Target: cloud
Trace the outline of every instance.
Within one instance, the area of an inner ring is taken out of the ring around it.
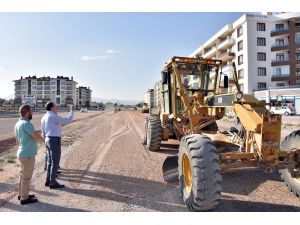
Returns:
[[[120,53],[120,51],[112,49],[109,49],[105,51],[105,54],[101,55],[84,55],[78,58],[79,59],[83,61],[98,61],[110,59],[114,58],[114,54],[116,54]]]
[[[106,53],[109,54],[115,54],[120,52],[120,51],[112,49],[110,49],[106,50]]]
[[[81,56],[80,59],[80,60],[85,61],[97,61],[106,60],[110,58],[114,58],[112,56],[108,55],[93,56],[87,55],[83,55],[85,56]]]
[[[5,69],[2,67],[0,67],[0,71],[3,71]]]

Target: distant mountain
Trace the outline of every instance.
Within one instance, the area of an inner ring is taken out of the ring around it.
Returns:
[[[108,102],[121,104],[128,105],[134,105],[142,101],[143,100],[132,100],[116,99],[107,99],[95,97],[92,97],[92,101],[107,103]]]

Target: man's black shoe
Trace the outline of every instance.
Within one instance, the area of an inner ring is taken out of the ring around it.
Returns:
[[[49,187],[50,182],[46,182],[45,185],[47,187]]]
[[[57,171],[57,174],[61,174],[63,172],[61,171]]]
[[[53,183],[50,183],[49,185],[50,189],[64,188],[66,186],[61,184],[60,184],[57,182]]]
[[[34,195],[28,195],[28,198],[34,198],[36,196]],[[18,196],[18,200],[22,199],[21,198],[21,196]]]
[[[25,200],[20,200],[20,204],[22,205],[34,203],[38,201],[38,199],[34,198],[29,198]]]

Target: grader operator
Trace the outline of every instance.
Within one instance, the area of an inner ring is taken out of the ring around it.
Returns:
[[[290,189],[296,196],[300,196],[300,149],[300,131],[296,131],[288,135],[280,144],[281,132],[281,116],[269,112],[266,103],[259,102],[253,95],[243,94],[239,85],[234,62],[232,66],[234,69],[233,76],[230,80],[234,85],[235,92],[227,93],[229,80],[228,76],[222,73],[222,61],[209,59],[180,57],[173,57],[164,67],[162,73],[162,99],[159,113],[146,118],[144,144],[149,151],[159,151],[161,142],[170,139],[181,140],[178,155],[167,157],[163,165],[164,180],[168,183],[178,179],[183,201],[191,211],[204,211],[213,209],[218,206],[222,189],[222,173],[231,170],[254,168],[260,168],[267,172],[271,172],[278,168],[282,178]],[[226,108],[232,108],[236,115],[238,121],[236,126],[231,128],[227,131],[219,131],[216,121],[224,116]]]

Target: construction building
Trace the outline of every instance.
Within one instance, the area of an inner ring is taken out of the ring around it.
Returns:
[[[153,108],[154,106],[154,89],[147,89],[149,90],[145,93],[144,98],[144,102],[148,104],[149,108]]]
[[[82,107],[90,107],[91,105],[92,94],[92,90],[88,87],[79,86],[76,90],[77,100],[77,106]]]
[[[29,104],[35,107],[44,107],[48,101],[52,101],[56,103],[58,107],[64,107],[69,106],[76,103],[76,88],[77,82],[73,80],[73,77],[69,78],[70,77],[58,76],[55,78],[48,77],[44,76],[44,77],[31,76],[25,77],[21,76],[21,78],[17,80],[14,80],[15,92],[14,97],[15,95],[14,103],[16,107],[22,104]]]
[[[154,94],[153,98],[154,96],[154,107],[159,107],[160,103],[162,99],[162,81],[159,81],[155,83],[154,86],[154,91],[153,96]]]
[[[190,55],[192,57],[214,58],[223,60],[223,66],[222,73],[227,74],[231,80],[233,75],[232,66],[232,61],[236,64],[239,82],[241,85],[241,90],[245,93],[253,93],[263,99],[261,92],[265,90],[283,90],[279,93],[278,91],[270,91],[270,97],[267,91],[263,100],[267,102],[276,97],[273,94],[279,95],[284,97],[286,93],[290,93],[287,99],[294,99],[293,103],[294,107],[299,95],[295,90],[300,87],[300,13],[269,13],[263,14],[247,13],[232,23],[226,25]],[[232,84],[229,86],[228,92],[235,91]],[[292,92],[288,91],[291,88]]]

